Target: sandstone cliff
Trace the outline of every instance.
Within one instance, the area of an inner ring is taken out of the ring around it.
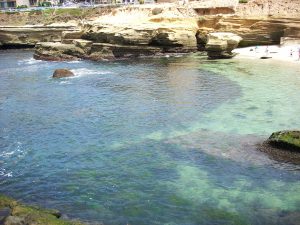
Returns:
[[[208,33],[215,32],[229,32],[237,34],[243,38],[240,46],[271,44],[279,44],[282,37],[291,38],[299,40],[300,26],[299,0],[293,0],[287,1],[283,0],[249,0],[248,3],[227,6],[215,5],[208,8],[200,1],[185,5],[176,4],[138,5],[129,6],[87,9],[76,9],[68,10],[64,13],[62,9],[39,12],[31,12],[22,14],[19,24],[28,24],[32,20],[41,25],[28,28],[4,27],[0,28],[0,43],[7,45],[19,44],[34,45],[38,42],[47,42],[37,45],[36,57],[46,59],[49,53],[52,60],[77,58],[108,59],[134,55],[134,56],[155,54],[159,53],[188,52],[204,49]],[[15,22],[21,15],[9,14],[4,16],[3,12],[0,16],[1,25]],[[58,27],[53,30],[50,25]],[[7,15],[7,21],[3,17]],[[53,44],[48,42],[57,42]]]

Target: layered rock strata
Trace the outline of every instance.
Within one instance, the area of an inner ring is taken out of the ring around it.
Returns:
[[[4,27],[0,28],[0,45],[20,45],[33,46],[38,42],[35,55],[36,58],[50,60],[69,60],[81,58],[100,59],[107,59],[167,53],[177,53],[192,52],[197,50],[205,50],[208,34],[216,32],[230,32],[238,35],[244,39],[239,43],[239,47],[247,46],[280,44],[298,44],[300,37],[300,21],[298,9],[290,8],[294,5],[298,6],[297,0],[293,0],[285,8],[282,0],[250,0],[245,4],[237,4],[238,0],[234,0],[228,5],[224,5],[224,1],[197,1],[185,6],[174,4],[151,5],[129,6],[105,10],[91,9],[88,13],[80,10],[73,11],[83,18],[75,21],[76,27],[66,25],[68,21],[64,21],[65,26]],[[53,14],[57,20],[61,12],[54,10]],[[256,13],[251,10],[251,6],[255,7]],[[290,18],[281,18],[282,14]],[[59,42],[53,45],[48,42]],[[285,10],[291,14],[284,14]],[[39,18],[36,14],[34,18]],[[276,18],[271,16],[275,14]],[[45,16],[42,12],[41,16]]]
[[[168,53],[184,53],[197,51],[197,42],[196,37],[197,25],[195,19],[193,25],[185,26],[176,22],[183,21],[179,19],[167,24],[155,21],[156,20],[139,24],[135,23],[131,24],[106,24],[98,22],[82,24],[80,31],[66,32],[62,32],[62,39],[61,43],[40,43],[36,45],[35,58],[46,60],[71,60],[80,58],[96,60],[102,60],[146,56]]]
[[[61,41],[62,33],[64,31],[71,31],[76,29],[76,27],[70,26],[25,26],[21,27],[15,26],[11,27],[5,26],[6,27],[1,26],[0,29],[0,46],[4,47],[7,46],[35,46],[36,43],[41,42],[57,42]]]
[[[281,37],[299,37],[300,29],[300,18],[244,18],[236,16],[220,16],[211,16],[202,18],[198,21],[199,29],[197,34],[198,46],[199,49],[203,49],[203,45],[205,41],[202,40],[204,36],[211,32],[231,32],[237,34],[243,38],[239,45],[241,47],[247,46],[280,44]]]
[[[232,33],[228,33],[222,32],[224,33],[211,33],[206,36],[207,42],[205,46],[205,50],[207,51],[208,57],[210,59],[225,59],[234,57],[236,54],[232,53],[232,50],[234,50],[242,39],[241,37]]]

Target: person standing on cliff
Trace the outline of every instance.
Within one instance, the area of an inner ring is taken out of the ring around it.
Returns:
[[[298,61],[300,61],[300,46],[298,49]]]

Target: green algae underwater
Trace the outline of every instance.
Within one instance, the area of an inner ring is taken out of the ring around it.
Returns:
[[[0,52],[0,192],[28,204],[57,209],[69,217],[92,223],[115,224],[187,224],[297,224],[300,212],[300,167],[288,162],[276,161],[257,149],[257,144],[263,142],[273,131],[299,128],[300,69],[298,64],[240,59],[209,61],[197,54],[179,57],[138,59],[110,62],[77,61],[73,62],[43,62],[32,59],[32,51],[10,51]],[[56,68],[69,68],[75,73],[76,77],[56,80],[50,78]]]

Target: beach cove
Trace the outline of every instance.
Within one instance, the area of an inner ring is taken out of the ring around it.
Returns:
[[[0,225],[194,225],[263,225],[267,224],[286,225],[299,225],[300,217],[300,110],[299,100],[300,70],[300,2],[296,0],[213,0],[124,5],[110,4],[78,8],[54,7],[50,8],[6,11],[0,13]]]
[[[270,223],[283,224],[292,223],[299,210],[299,166],[284,162],[280,162],[257,150],[256,145],[266,139],[270,133],[276,130],[298,128],[300,122],[296,116],[300,111],[297,103],[299,95],[299,65],[287,67],[283,64],[269,63],[267,68],[264,61],[238,59],[211,61],[200,55],[95,63],[86,61],[64,62],[41,62],[33,59],[31,51],[10,50],[1,53],[1,121],[1,176],[0,191],[26,203],[60,210],[69,217],[84,221],[108,224],[200,224],[221,223],[230,224],[265,224]],[[56,80],[51,79],[53,70],[59,67],[71,68],[76,77]]]

